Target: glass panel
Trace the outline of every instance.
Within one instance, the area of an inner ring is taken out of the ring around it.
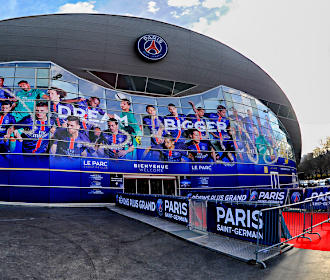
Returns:
[[[15,68],[14,67],[12,68],[2,68],[1,66],[0,71],[0,76],[5,77],[5,78],[8,77],[14,77],[15,72]]]
[[[37,79],[37,87],[39,88],[43,87],[41,88],[48,88],[49,84],[49,80],[48,78],[46,79]]]
[[[179,82],[175,82],[175,84],[173,92],[175,94],[180,92],[183,91],[187,90],[195,86],[196,85],[184,83]]]
[[[171,95],[174,83],[173,81],[169,81],[157,79],[148,78],[147,90],[146,91],[150,93],[154,93],[161,94]]]
[[[188,102],[193,102],[196,108],[200,107],[204,108],[203,103],[201,97],[201,95],[192,95],[194,96],[185,97],[181,98],[181,102],[182,110],[183,114],[187,115],[192,114],[194,115],[195,113],[193,110],[192,105]]]
[[[140,114],[146,114],[146,106],[150,104],[151,105],[155,105],[156,103],[156,99],[154,98],[148,97],[132,96],[132,107],[134,112]],[[157,108],[155,106],[155,108],[157,112]]]
[[[4,78],[3,86],[8,87],[11,89],[13,88],[14,84],[14,78]],[[2,76],[0,75],[0,77],[4,77]]]
[[[79,80],[79,95],[90,96],[97,97],[103,100],[105,97],[105,89],[98,85],[84,80]]]
[[[178,113],[182,113],[181,108],[180,100],[177,98],[157,98],[158,110],[159,115],[163,117],[164,116],[169,115],[170,113],[168,109],[168,104],[173,104],[176,106],[177,110]]]
[[[272,102],[268,102],[268,106],[276,115],[278,112],[279,106],[280,105]]]
[[[112,86],[113,87],[115,87],[117,74],[116,73],[100,72],[94,71],[90,71],[90,72],[104,81],[108,84]]]
[[[216,89],[212,89],[202,94],[202,98],[205,100],[208,99],[217,100],[222,98],[223,97],[221,88],[214,88]]]
[[[52,65],[51,70],[51,76],[53,80],[58,80],[65,81],[73,83],[78,83],[78,78],[72,74],[67,71],[56,65]]]
[[[162,180],[160,179],[150,179],[151,189],[151,194],[162,194]]]
[[[175,181],[173,180],[163,180],[164,188],[164,195],[175,195]]]
[[[69,99],[73,98],[77,98],[78,96],[78,84],[75,84],[58,80],[52,80],[51,82],[51,86],[54,87],[56,87],[63,90],[67,92],[67,98]]]
[[[282,105],[281,104],[278,112],[278,115],[282,117],[287,117],[289,112],[289,108],[286,106]]]
[[[49,78],[49,71],[50,73],[49,69],[37,69],[37,78]]]
[[[106,104],[107,112],[113,114],[118,114],[121,112],[120,103],[120,99],[119,99],[116,91],[110,90],[106,90],[106,98],[107,96]],[[126,98],[126,95],[119,93],[121,95]]]
[[[29,67],[38,68],[36,67],[41,68],[48,68],[52,65],[50,63],[46,62],[31,62],[33,63],[27,62],[18,62],[17,64],[16,62],[16,67]]]
[[[16,68],[15,76],[17,77],[28,78],[34,78],[35,76],[35,68]]]
[[[149,194],[149,179],[137,179],[137,193],[142,194]]]
[[[146,78],[144,77],[133,76],[127,75],[118,74],[117,87],[118,89],[127,90],[144,92],[145,90],[145,88]]]
[[[288,118],[295,120],[295,116],[293,111],[290,109],[289,111]]]
[[[124,192],[127,193],[134,193],[135,195],[136,191],[136,179],[124,179]]]

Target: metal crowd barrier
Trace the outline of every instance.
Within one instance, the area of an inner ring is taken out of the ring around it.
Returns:
[[[266,267],[264,262],[276,253],[281,252],[281,247],[293,239],[304,238],[312,242],[310,235],[317,235],[320,240],[322,236],[317,232],[322,228],[322,224],[330,222],[330,193],[326,193],[318,196],[311,197],[301,202],[262,209],[259,214],[259,217],[269,217],[272,215],[267,215],[267,212],[274,211],[278,211],[278,225],[280,241],[276,244],[269,246],[260,245],[259,234],[257,241],[255,255],[255,259],[256,263],[259,263]],[[262,229],[259,229],[260,234]],[[322,204],[320,208],[320,203]]]
[[[207,230],[207,200],[195,199],[190,199],[189,202],[189,229],[192,230],[197,230],[206,232]]]

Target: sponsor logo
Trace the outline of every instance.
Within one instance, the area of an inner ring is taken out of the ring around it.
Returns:
[[[293,192],[291,196],[291,201],[292,203],[296,203],[301,201],[301,194],[298,192]]]
[[[195,164],[196,165],[191,165],[191,170],[194,171],[208,171],[212,172],[212,167],[211,165]]]
[[[156,210],[159,216],[163,216],[163,201],[162,199],[158,199],[156,205]]]
[[[166,55],[168,51],[168,47],[166,42],[163,38],[158,35],[154,34],[146,34],[142,36],[137,40],[137,45],[136,45],[138,53],[144,58],[151,61],[157,61],[163,59]]]
[[[83,160],[83,167],[86,168],[92,168],[103,169],[107,169],[108,167],[108,162],[106,161],[98,160],[94,159],[96,160],[89,160],[85,159],[87,160]]]
[[[258,200],[258,192],[256,191],[252,191],[252,192],[250,196],[250,201],[254,201]]]
[[[102,191],[98,189],[95,189],[90,191],[89,190],[88,194],[97,195],[102,195],[105,193],[103,192]]]

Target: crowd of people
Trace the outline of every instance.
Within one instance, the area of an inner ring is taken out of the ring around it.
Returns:
[[[80,97],[71,99],[67,98],[67,94],[64,90],[53,87],[45,91],[33,88],[24,79],[18,82],[19,90],[14,93],[8,87],[4,86],[4,78],[0,76],[0,153],[43,153],[57,155],[128,159],[138,159],[156,161],[181,162],[189,161],[196,162],[225,162],[248,161],[258,156],[268,154],[273,157],[276,140],[267,115],[263,122],[248,109],[246,113],[246,117],[242,117],[235,108],[231,108],[232,115],[228,116],[227,109],[224,105],[217,105],[216,112],[206,113],[204,107],[196,107],[193,102],[189,102],[193,113],[188,115],[178,113],[178,108],[172,103],[168,104],[168,115],[159,117],[155,105],[147,105],[141,124],[137,120],[137,116],[131,111],[131,101],[123,97],[120,101],[121,113],[107,113],[100,108],[100,98],[93,96],[87,99]],[[101,129],[99,116],[107,125],[106,129]]]

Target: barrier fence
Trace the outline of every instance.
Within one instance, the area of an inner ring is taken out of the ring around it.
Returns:
[[[268,259],[262,255],[269,254],[269,250],[278,251],[278,248],[292,240],[298,238],[304,238],[312,242],[310,235],[317,235],[321,240],[321,236],[318,231],[319,231],[324,223],[328,223],[330,220],[330,208],[329,193],[311,197],[309,197],[304,201],[296,203],[262,209],[258,215],[258,217],[267,216],[267,213],[274,212],[278,212],[279,216],[278,223],[280,242],[266,247],[261,247],[261,241],[258,233],[255,261],[262,264],[265,267],[264,261]],[[323,206],[324,207],[320,208],[320,200]],[[261,232],[259,228],[257,232]]]
[[[312,241],[311,236],[315,235],[321,239],[320,231],[323,224],[330,221],[330,192],[319,195],[312,195],[304,201],[282,205],[275,203],[252,201],[236,201],[189,199],[172,196],[127,194],[119,194],[116,201],[118,205],[131,210],[165,219],[172,222],[180,223],[187,226],[191,230],[196,230],[212,233],[219,237],[217,243],[225,242],[224,251],[230,246],[230,252],[225,253],[240,259],[261,264],[266,268],[265,261],[288,250],[293,245],[288,245],[291,240],[301,238]],[[221,251],[221,245],[217,244],[217,250]]]

